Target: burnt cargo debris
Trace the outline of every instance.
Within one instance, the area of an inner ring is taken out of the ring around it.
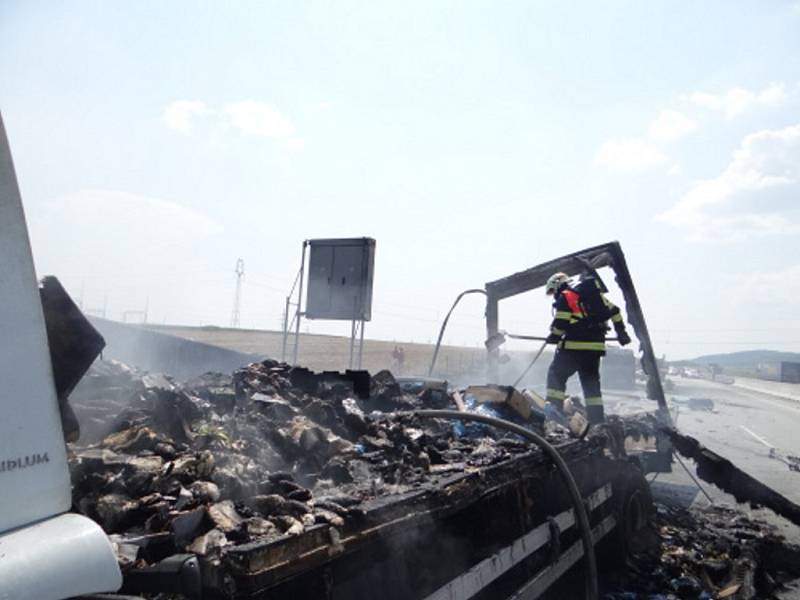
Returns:
[[[388,370],[371,377],[360,372],[316,374],[271,360],[238,369],[232,376],[212,372],[180,385],[163,375],[143,374],[118,363],[99,362],[74,392],[72,402],[83,426],[80,442],[69,447],[75,509],[97,521],[112,537],[131,593],[143,592],[144,574],[175,555],[193,554],[201,560],[205,588],[222,597],[254,597],[265,589],[295,589],[301,597],[313,597],[324,578],[322,567],[341,555],[335,569],[352,570],[362,561],[387,566],[371,554],[397,550],[411,566],[426,557],[435,566],[435,553],[453,555],[446,568],[428,566],[397,583],[396,597],[415,597],[420,589],[433,590],[489,555],[505,540],[510,540],[569,507],[568,495],[548,459],[520,439],[486,428],[470,430],[448,421],[389,417],[384,413],[453,405],[447,390],[396,381]],[[558,427],[548,435],[580,476],[582,494],[588,497],[623,479],[630,465],[605,457],[603,438],[578,441]],[[364,575],[339,587],[358,598],[372,577]],[[594,517],[601,521],[611,515],[610,502],[604,503]],[[532,563],[514,576],[520,583],[531,576]],[[295,575],[311,572],[302,591]],[[421,538],[429,548],[419,551]],[[477,520],[481,536],[474,538]]]
[[[757,598],[769,598],[784,585],[800,576],[800,547],[787,543],[774,526],[746,516],[739,511],[721,505],[689,509],[657,504],[654,520],[660,543],[633,555],[627,569],[606,574],[609,589],[603,600],[632,600],[658,598],[715,598],[737,600]]]
[[[109,533],[125,576],[124,594],[170,593],[207,598],[371,598],[379,585],[386,599],[446,597],[473,576],[483,581],[474,598],[507,597],[541,579],[541,573],[563,573],[580,559],[580,538],[563,481],[543,453],[513,435],[460,422],[391,416],[385,413],[454,406],[471,398],[439,383],[396,380],[390,373],[314,373],[273,361],[251,364],[229,375],[211,372],[181,384],[163,375],[140,373],[121,364],[100,361],[76,389],[71,400],[82,426],[79,443],[69,445],[74,509],[94,519]],[[760,561],[765,552],[796,551],[756,524],[743,523],[763,544],[735,547],[736,556],[694,547],[693,529],[700,518],[661,508],[652,521],[653,507],[641,469],[625,452],[626,440],[655,439],[659,425],[652,417],[611,418],[601,434],[578,439],[548,421],[547,436],[567,461],[585,499],[603,565],[603,586],[609,598],[717,594],[745,581],[738,574],[751,564],[760,590],[772,588],[792,573],[790,568],[765,570]],[[559,597],[581,597],[580,577],[556,577],[538,592]],[[507,418],[522,418],[510,405],[490,404]],[[524,539],[527,555],[514,554]],[[752,563],[737,561],[740,555],[753,556]]]

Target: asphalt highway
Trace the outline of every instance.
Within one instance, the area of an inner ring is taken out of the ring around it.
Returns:
[[[790,470],[786,463],[770,456],[770,447],[775,448],[775,454],[782,456],[791,455],[800,456],[800,402],[768,393],[757,391],[751,386],[745,388],[702,380],[677,378],[675,382],[675,389],[667,394],[672,406],[678,408],[677,425],[678,429],[696,438],[707,447],[727,458],[747,473],[775,489],[796,503],[800,504],[800,472]],[[714,403],[714,412],[690,410],[685,402],[691,398],[710,398]]]

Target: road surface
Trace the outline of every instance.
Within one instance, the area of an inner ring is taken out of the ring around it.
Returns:
[[[726,385],[702,380],[684,379],[679,378],[673,391],[667,397],[679,401],[674,404],[680,408],[677,420],[678,429],[696,438],[706,446],[729,459],[746,472],[779,491],[793,501],[800,504],[800,472],[790,471],[787,465],[779,460],[771,458],[769,448],[755,437],[759,437],[782,454],[800,456],[800,402],[735,385]],[[714,401],[715,412],[692,411],[679,402],[690,398],[708,398]]]

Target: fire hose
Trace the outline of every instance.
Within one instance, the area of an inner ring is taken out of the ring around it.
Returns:
[[[417,416],[415,417],[476,421],[517,434],[539,447],[554,463],[565,481],[575,513],[576,519],[580,532],[586,563],[585,600],[597,600],[599,595],[598,586],[598,574],[591,528],[585,506],[576,482],[563,458],[552,444],[534,432],[508,421],[479,414],[463,412],[452,410],[418,410],[394,413],[398,417]]]
[[[527,374],[537,361],[543,352],[547,344],[544,340],[540,348],[526,368],[516,380],[513,384],[512,387],[516,388],[521,382]]]
[[[548,338],[536,336],[531,336],[512,334],[505,332],[499,332],[499,337],[503,339],[506,338],[525,340],[542,341],[542,345],[526,368],[513,384],[512,387],[516,388],[521,382],[540,357],[546,347]],[[606,341],[618,341],[617,338],[606,338]],[[490,343],[500,345],[493,339]]]
[[[444,333],[450,317],[461,299],[466,295],[479,293],[480,294],[486,295],[486,291],[481,289],[468,289],[459,294],[447,314],[441,326],[434,352],[428,372],[429,377],[432,375],[438,356]]]

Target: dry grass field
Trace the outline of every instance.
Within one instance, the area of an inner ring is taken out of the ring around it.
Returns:
[[[214,327],[159,326],[149,324],[148,328],[158,332],[246,353],[281,359],[283,334],[277,331],[234,329]],[[422,375],[427,374],[435,346],[429,344],[409,343],[397,343],[390,341],[365,339],[362,367],[373,373],[387,368],[396,374],[407,374]],[[298,363],[314,370],[343,370],[349,366],[350,341],[347,337],[310,334],[301,334],[298,355]],[[443,346],[437,360],[436,376],[451,378],[481,371],[485,365],[486,351],[482,348]],[[392,360],[395,346],[403,347],[405,359],[402,367]],[[292,360],[292,338],[290,338],[286,359]]]
[[[160,325],[147,325],[148,329],[161,333],[249,354],[281,360],[283,335],[278,331]],[[388,368],[395,375],[427,376],[435,346],[430,344],[412,343],[365,339],[362,367],[372,373]],[[487,381],[486,362],[487,354],[484,348],[449,346],[442,346],[433,375],[457,384],[483,383]],[[350,341],[348,337],[314,334],[301,334],[297,363],[317,371],[328,370],[341,371],[349,367]],[[602,378],[606,385],[620,389],[633,388],[635,361],[632,351],[611,347],[601,366]],[[500,365],[495,382],[511,384],[523,373],[539,346],[535,344],[527,351],[502,351],[508,360]],[[522,385],[544,386],[547,369],[552,359],[552,350],[548,349],[528,372]],[[392,358],[395,346],[403,347],[405,358],[402,367]],[[292,337],[289,337],[286,361],[292,362]],[[576,393],[578,389],[577,376],[571,383]]]

